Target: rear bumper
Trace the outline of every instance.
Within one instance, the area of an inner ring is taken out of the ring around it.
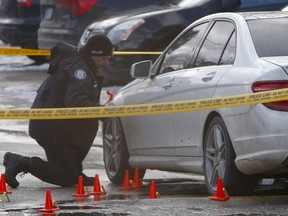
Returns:
[[[287,124],[288,118],[288,112],[273,111],[260,104],[259,104],[251,107],[247,114],[230,116],[225,118],[231,139],[236,155],[235,163],[238,169],[243,173],[248,175],[261,174],[271,175],[288,173],[287,159],[288,155],[288,128]]]
[[[273,175],[278,174],[288,173],[287,159],[288,155],[288,136],[282,136],[284,137],[265,138],[254,140],[250,142],[261,143],[263,149],[257,151],[252,153],[248,153],[241,155],[237,156],[235,163],[239,170],[244,173],[248,175],[259,174]],[[278,140],[275,142],[273,141]]]

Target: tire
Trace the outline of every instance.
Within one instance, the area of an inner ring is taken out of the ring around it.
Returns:
[[[205,135],[203,160],[205,181],[208,192],[211,195],[215,195],[218,181],[218,178],[222,178],[223,184],[225,188],[229,195],[252,195],[259,179],[255,176],[250,176],[242,174],[237,168],[234,161],[236,157],[235,152],[232,145],[231,140],[224,122],[221,117],[217,116],[210,123],[207,131]]]
[[[110,181],[115,184],[119,184],[123,183],[123,181],[126,169],[129,169],[130,173],[130,179],[133,179],[134,175],[134,169],[130,167],[128,162],[129,158],[129,155],[128,151],[125,137],[120,120],[117,118],[110,118],[103,121],[103,157],[106,173]],[[145,174],[145,170],[139,169],[139,174],[140,178],[143,178]]]

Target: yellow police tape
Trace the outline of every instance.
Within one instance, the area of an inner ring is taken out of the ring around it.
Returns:
[[[50,50],[46,50],[28,49],[10,48],[0,48],[0,55],[13,56],[17,55],[36,56],[50,56],[51,54]],[[144,52],[132,52],[116,51],[115,50],[114,55],[159,55],[163,52],[150,51]]]
[[[276,90],[257,93],[249,94],[207,99],[171,102],[152,104],[129,105],[123,106],[88,107],[72,108],[60,108],[38,109],[0,109],[0,119],[68,119],[91,118],[121,117],[126,116],[133,116],[150,115],[161,114],[196,111],[203,110],[210,110],[214,109],[232,107],[279,101],[288,100],[288,88],[284,89]]]
[[[49,56],[51,54],[50,50],[46,50],[28,49],[10,48],[0,48],[0,55],[4,55],[11,56],[19,55],[36,56]]]

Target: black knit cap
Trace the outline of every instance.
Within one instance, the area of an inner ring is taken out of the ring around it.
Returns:
[[[87,55],[94,56],[112,56],[114,50],[113,45],[109,38],[106,36],[102,34],[98,34],[91,36],[88,40],[86,44],[83,48],[83,50]]]

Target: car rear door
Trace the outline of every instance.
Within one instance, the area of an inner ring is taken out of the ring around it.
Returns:
[[[210,98],[212,97],[216,87],[223,74],[231,68],[235,57],[235,48],[236,44],[235,33],[235,27],[233,23],[225,20],[221,20],[213,23],[213,24],[201,46],[196,53],[199,53],[192,60],[189,67],[182,75],[178,92],[177,97],[178,100],[194,100]],[[178,156],[202,156],[202,148],[203,126],[204,122],[203,117],[205,111],[195,111],[197,112],[180,113],[174,114],[174,120],[176,139],[176,151]]]

